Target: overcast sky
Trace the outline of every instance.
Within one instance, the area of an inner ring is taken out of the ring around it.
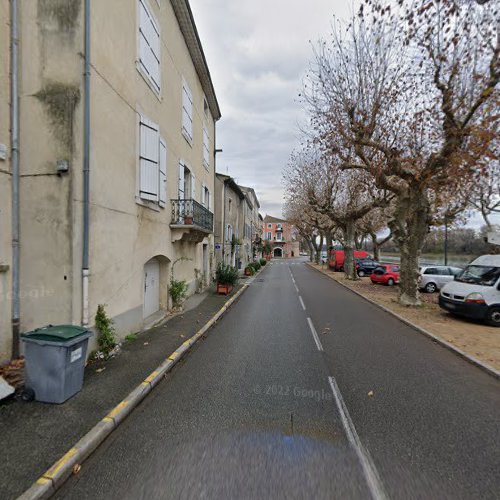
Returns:
[[[303,79],[312,55],[311,44],[329,33],[333,16],[344,18],[348,16],[352,5],[350,0],[310,0],[306,2],[283,0],[189,0],[211,73],[223,117],[217,125],[217,147],[224,149],[217,157],[217,171],[233,176],[239,184],[255,188],[261,205],[261,213],[281,217],[283,194],[281,182],[282,171],[294,147],[299,143],[298,136],[299,124],[304,122],[305,115],[298,101]],[[482,226],[480,216],[470,219],[468,225]],[[498,215],[492,221],[500,223]]]
[[[255,188],[259,198],[262,213],[281,217],[283,192],[281,184],[281,173],[292,150],[298,142],[298,124],[305,119],[298,98],[311,53],[310,40],[315,41],[322,35],[327,35],[332,15],[347,16],[350,2],[342,0],[310,0],[306,3],[287,0],[189,0],[207,59],[223,116],[217,126],[217,147],[224,150],[217,158],[217,171],[235,177],[238,183]]]

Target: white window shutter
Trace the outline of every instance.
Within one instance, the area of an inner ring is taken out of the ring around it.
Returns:
[[[206,187],[204,182],[202,185],[201,194],[202,194],[201,198],[201,202],[204,207],[206,207],[206,200],[205,193]]]
[[[208,168],[210,162],[209,153],[209,139],[208,130],[206,126],[204,126],[203,133],[203,160],[204,166]]]
[[[160,64],[160,35],[158,26],[152,14],[147,7],[143,0],[139,0],[139,6],[140,10],[139,17],[139,34],[140,38],[139,47],[139,61],[142,68],[148,75],[155,88],[159,91],[161,87]]]
[[[164,140],[160,138],[159,178],[159,204],[161,207],[165,207],[167,200],[167,153],[166,144]]]
[[[208,189],[207,193],[208,199],[208,208],[211,213],[212,211],[212,198],[211,193]]]
[[[158,201],[159,191],[159,135],[158,126],[141,116],[140,128],[140,197],[147,200],[154,201]]]
[[[181,200],[185,198],[185,192],[184,194],[185,184],[185,172],[183,163],[180,163],[179,166],[178,190],[178,196]]]
[[[195,200],[196,198],[196,180],[194,174],[191,173],[191,199]]]
[[[182,104],[183,108],[182,117],[182,127],[187,136],[190,141],[192,141],[193,135],[193,124],[192,126],[193,118],[193,100],[190,88],[185,81],[183,81],[182,92]]]

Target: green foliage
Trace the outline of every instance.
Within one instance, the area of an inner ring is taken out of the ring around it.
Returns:
[[[265,266],[267,264],[267,260],[263,258],[261,258],[259,262],[260,262],[261,266]]]
[[[272,251],[272,247],[270,243],[266,243],[263,247],[264,254],[270,254]]]
[[[176,307],[180,306],[186,297],[188,288],[186,281],[182,280],[175,280],[172,276],[170,283],[169,293],[172,299],[173,305]]]
[[[252,276],[255,274],[255,269],[250,264],[246,266],[245,271],[246,274]]]
[[[235,286],[238,282],[239,276],[238,270],[234,267],[227,265],[223,263],[219,263],[216,270],[216,279],[217,283],[223,284],[227,284]]]
[[[260,270],[262,266],[261,266],[259,262],[252,262],[247,265],[252,268],[256,272]]]
[[[98,307],[95,319],[95,325],[99,333],[97,341],[98,341],[99,350],[101,351],[106,359],[108,358],[110,353],[116,346],[115,329],[114,331],[113,322],[107,315],[105,311],[105,306],[101,304]]]
[[[133,333],[126,336],[125,339],[128,342],[132,342],[136,340],[137,340],[138,337],[137,334],[136,334]]]

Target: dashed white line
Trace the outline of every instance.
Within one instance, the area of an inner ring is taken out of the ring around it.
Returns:
[[[329,381],[342,421],[347,437],[357,456],[361,464],[369,490],[374,500],[384,500],[388,498],[383,487],[379,474],[368,451],[364,447],[359,437],[334,377],[328,377]]]
[[[313,324],[311,318],[307,318],[308,323],[312,333],[313,338],[319,351],[323,351],[323,348]]]
[[[296,284],[294,285],[295,287],[295,289],[298,294],[299,292],[299,290]]]
[[[301,296],[299,296],[299,300],[304,311],[306,310],[306,309],[305,305]]]

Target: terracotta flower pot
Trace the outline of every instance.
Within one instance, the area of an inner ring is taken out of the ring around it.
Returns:
[[[225,284],[217,283],[217,293],[220,294],[227,295],[232,291],[233,287],[233,286],[229,284]]]
[[[187,217],[184,217],[184,221],[185,225],[192,225],[193,223],[193,218],[189,216],[185,216]]]

